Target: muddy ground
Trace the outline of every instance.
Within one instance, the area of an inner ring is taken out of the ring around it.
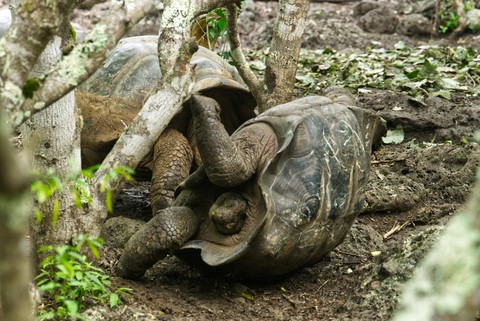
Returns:
[[[441,233],[450,217],[460,210],[472,188],[476,167],[480,159],[480,147],[473,142],[473,134],[480,126],[480,98],[454,94],[451,100],[439,98],[428,99],[425,106],[418,105],[403,93],[372,90],[357,95],[359,106],[375,110],[386,120],[391,129],[402,123],[406,139],[400,144],[383,146],[373,154],[370,181],[367,194],[368,209],[358,218],[345,242],[319,263],[269,283],[232,281],[204,275],[173,257],[169,257],[148,271],[143,279],[133,282],[113,277],[114,285],[132,288],[132,297],[127,299],[127,305],[111,312],[102,307],[93,308],[88,313],[91,319],[102,320],[355,320],[389,320],[393,314],[403,287],[419,262]],[[401,35],[397,33],[385,34],[373,31],[367,32],[359,25],[368,26],[354,11],[359,2],[340,3],[312,3],[303,46],[306,50],[328,47],[338,50],[361,50],[375,42],[389,49],[400,40],[412,45],[431,43],[479,44],[477,35],[467,35],[454,40],[443,37]],[[251,49],[261,49],[267,45],[276,9],[276,2],[257,2],[255,9],[247,14],[242,23],[244,44]],[[116,216],[148,217],[148,184],[139,183],[126,189],[117,205]],[[101,265],[110,270],[120,251],[115,246],[115,230],[111,229],[106,233],[107,241],[106,254]],[[149,20],[129,34],[156,33],[155,25]],[[401,14],[411,12],[410,2],[390,3],[395,12]],[[101,16],[103,6],[91,12],[83,12],[78,16],[95,20],[95,15]]]

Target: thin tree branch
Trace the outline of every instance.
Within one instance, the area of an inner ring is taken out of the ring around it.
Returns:
[[[458,18],[458,25],[455,31],[454,32],[455,35],[459,35],[463,33],[467,27],[465,19],[465,12],[463,0],[454,0],[453,2],[453,6],[456,14]]]
[[[230,44],[231,56],[235,63],[237,70],[249,88],[256,100],[258,106],[262,109],[260,106],[264,106],[266,100],[265,97],[265,91],[263,87],[263,83],[259,81],[251,69],[245,57],[242,49],[238,32],[238,25],[237,20],[238,12],[238,8],[236,4],[229,4],[226,6],[227,10],[227,27],[228,39]]]
[[[199,15],[207,13],[217,8],[221,7],[225,7],[230,4],[237,4],[237,6],[240,6],[240,0],[196,0],[196,4],[195,6],[196,8],[194,13],[194,17],[198,17]]]
[[[27,118],[50,105],[72,90],[86,79],[100,66],[108,52],[112,49],[124,34],[147,14],[155,9],[156,0],[141,1],[129,0],[125,1],[117,0],[112,3],[112,7],[103,19],[95,25],[94,29],[87,36],[83,42],[74,47],[70,54],[66,56],[57,64],[52,72],[48,74],[40,87],[36,90],[32,99],[27,99],[21,108],[22,113],[18,113],[15,122],[15,126],[23,123]]]

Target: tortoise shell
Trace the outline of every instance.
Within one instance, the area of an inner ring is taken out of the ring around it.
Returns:
[[[81,138],[82,150],[82,164],[87,166],[99,163],[104,159],[126,126],[130,123],[140,110],[148,96],[155,88],[161,78],[157,50],[158,36],[140,36],[122,39],[109,55],[102,67],[98,70],[77,89],[77,103],[82,113],[84,125]],[[191,63],[194,67],[194,84],[193,91],[216,99],[220,102],[222,120],[228,132],[232,133],[245,121],[254,117],[255,100],[246,87],[235,69],[219,56],[205,48],[199,47],[198,51],[193,55]],[[190,139],[193,133],[189,132],[191,116],[188,108],[183,108],[181,112],[175,116],[170,125],[181,132]]]
[[[326,97],[312,96],[275,107],[245,123],[239,130],[256,122],[268,123],[277,134],[279,147],[275,157],[262,168],[258,169],[256,175],[241,186],[229,189],[221,188],[210,183],[201,168],[187,180],[174,205],[191,207],[204,218],[198,233],[175,254],[190,263],[200,268],[225,273],[232,277],[255,278],[275,277],[317,262],[328,252],[342,242],[351,225],[364,204],[364,191],[368,176],[371,145],[376,118],[361,109],[343,104]],[[227,191],[239,192],[247,201],[249,208],[243,228],[238,234],[226,235],[219,232],[208,218],[208,210],[218,196]]]

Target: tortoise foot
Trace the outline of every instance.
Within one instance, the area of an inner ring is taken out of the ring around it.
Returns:
[[[161,211],[130,238],[125,247],[124,251],[119,260],[115,268],[115,274],[123,278],[134,279],[138,279],[142,277],[147,269],[154,265],[159,260],[163,259],[166,255],[174,252],[178,249],[190,238],[198,231],[199,220],[195,214],[190,208],[184,207],[171,207]]]

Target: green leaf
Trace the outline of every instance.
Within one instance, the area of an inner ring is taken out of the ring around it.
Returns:
[[[111,213],[113,212],[113,205],[112,196],[112,192],[111,190],[107,190],[106,195],[105,204],[106,202],[106,207],[108,212]]]
[[[386,137],[382,137],[382,140],[384,144],[398,144],[404,141],[404,132],[403,128],[400,124],[396,129],[392,130],[387,130],[387,132]]]
[[[441,97],[445,99],[449,100],[451,99],[451,95],[450,91],[446,90],[438,90],[438,91],[431,93],[430,96],[435,97]]]
[[[218,21],[218,26],[221,31],[225,30],[227,23],[226,19],[222,19]]]
[[[60,284],[54,281],[39,285],[37,283],[38,289],[38,290],[47,292],[51,292],[51,291],[56,289],[60,287]]]
[[[88,242],[87,244],[91,252],[94,256],[94,257],[98,259],[100,256],[99,249],[98,251],[98,246],[91,242]]]
[[[109,302],[110,308],[113,308],[117,306],[122,302],[118,294],[114,293],[112,294],[111,294],[109,298]]]
[[[253,296],[250,295],[246,293],[242,292],[239,294],[246,299],[252,301],[254,300]]]
[[[398,41],[400,42],[397,42],[394,46],[396,50],[404,50],[406,47],[404,42],[402,41]]]
[[[415,71],[405,73],[406,76],[410,79],[416,79],[420,73],[420,71],[421,70],[418,69],[414,70]]]
[[[49,311],[44,313],[43,313],[38,316],[37,317],[38,320],[46,320],[53,319],[55,316],[55,312],[52,310]]]
[[[42,222],[43,218],[42,212],[37,208],[34,209],[35,215],[35,221],[38,225],[39,224]]]
[[[68,314],[73,317],[77,316],[78,312],[78,306],[77,302],[70,300],[66,300],[65,303],[65,305],[67,309]]]

